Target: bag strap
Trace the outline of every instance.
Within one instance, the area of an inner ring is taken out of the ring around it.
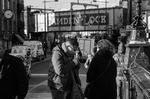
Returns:
[[[106,68],[102,74],[101,74],[97,77],[95,77],[97,78],[91,82],[92,85],[95,81],[96,83],[96,80],[97,80],[103,76],[106,72],[110,66],[111,60],[113,59],[110,59],[108,64]]]

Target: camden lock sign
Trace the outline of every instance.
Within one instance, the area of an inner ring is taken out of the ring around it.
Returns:
[[[77,15],[73,15],[72,18],[69,16],[57,17],[56,18],[54,26],[60,26],[58,25],[63,26],[70,26],[72,24],[74,26],[82,26],[95,25],[99,25],[97,24],[102,25],[106,25],[107,22],[106,17],[107,19],[107,15],[103,13],[99,14],[91,14],[79,15],[81,14]],[[72,19],[72,22],[71,20]]]
[[[106,9],[95,9],[81,10],[71,11],[73,12],[67,11],[63,11],[55,12],[55,19],[54,23],[50,26],[48,27],[48,31],[86,31],[90,30],[95,31],[100,30],[104,30],[108,29],[106,27],[110,25],[112,26],[116,24],[118,24],[118,17],[122,16],[123,18],[123,9],[121,8],[114,8],[110,9],[107,9],[107,12]]]

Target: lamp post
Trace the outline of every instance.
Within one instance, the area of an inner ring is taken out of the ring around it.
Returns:
[[[46,35],[47,31],[46,28],[47,30],[46,25],[47,27],[46,22],[47,24],[46,19],[46,14],[47,16],[46,11],[46,3],[49,2],[58,2],[58,0],[50,1],[43,0],[45,1],[43,1],[44,5],[44,33],[45,31],[44,36],[44,54],[46,58],[47,48],[47,44]],[[52,11],[53,11],[53,10],[52,9]]]
[[[27,7],[27,36],[29,40],[30,38],[30,34],[31,30],[30,32],[31,23],[30,20],[31,22],[31,7],[33,6],[30,5],[28,6]]]
[[[72,20],[73,16],[73,12],[72,14],[73,10],[73,6],[75,5],[79,5],[84,6],[84,10],[85,8],[86,10],[87,6],[91,6],[99,8],[98,7],[98,5],[91,4],[83,3],[79,3],[79,0],[78,1],[77,3],[73,2],[72,1],[70,7],[71,5],[70,9],[71,7],[70,12],[70,21],[71,19]],[[73,28],[73,26],[72,21],[71,21],[70,25],[70,30],[74,29]],[[85,30],[85,26],[84,24],[84,28]],[[85,15],[85,12],[84,13]],[[84,22],[85,24],[85,21]]]
[[[107,19],[107,3],[110,3],[106,1],[108,0],[103,1],[95,0],[92,1],[94,2],[98,2],[105,3],[105,8],[106,8],[105,12],[106,16],[106,27],[105,28],[107,32],[107,24],[108,26]]]
[[[128,24],[129,26],[132,22],[132,0],[128,0]]]

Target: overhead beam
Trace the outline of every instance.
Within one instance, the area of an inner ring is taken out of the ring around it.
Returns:
[[[71,2],[71,9],[73,5],[83,5],[85,7],[89,6],[93,6],[98,8],[98,5],[94,4],[81,3],[77,2],[79,3],[73,2]]]

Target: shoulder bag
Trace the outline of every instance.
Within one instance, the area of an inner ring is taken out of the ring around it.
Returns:
[[[91,94],[91,89],[94,83],[95,81],[96,83],[96,79],[97,80],[103,76],[105,74],[109,67],[111,62],[111,60],[110,58],[108,65],[102,74],[100,75],[94,80],[90,83],[87,83],[87,84],[84,91],[84,96],[87,98],[89,98],[90,92]]]

